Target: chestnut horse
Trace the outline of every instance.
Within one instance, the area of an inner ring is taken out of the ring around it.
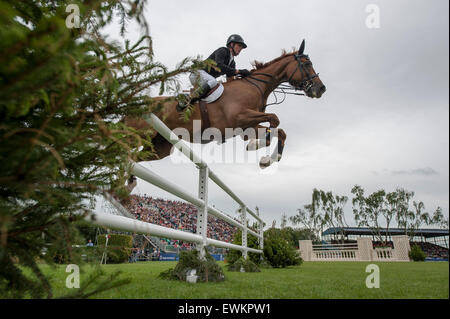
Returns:
[[[216,101],[207,105],[210,127],[218,129],[225,137],[225,128],[242,129],[253,128],[257,132],[264,132],[263,137],[259,133],[256,140],[251,140],[247,146],[247,150],[254,150],[261,146],[270,146],[269,134],[265,131],[266,127],[259,125],[264,122],[268,122],[272,132],[277,129],[278,146],[274,154],[262,158],[259,165],[264,168],[276,161],[280,161],[287,134],[278,126],[280,121],[274,113],[266,113],[265,108],[269,94],[282,83],[287,82],[295,89],[304,91],[305,95],[312,98],[320,98],[326,89],[313,67],[308,55],[304,54],[305,42],[303,39],[298,52],[285,53],[281,56],[267,63],[255,63],[255,68],[251,72],[250,76],[225,83],[223,95]],[[189,142],[193,142],[194,130],[193,120],[201,120],[201,115],[198,103],[195,105],[189,121],[184,121],[176,110],[176,101],[172,100],[164,103],[162,110],[154,113],[171,129],[184,128],[189,132],[190,136]],[[164,158],[170,154],[172,145],[156,132],[151,139],[154,147],[154,154],[146,160],[150,161]],[[143,119],[127,118],[124,122],[129,126],[138,129],[149,129],[150,125]],[[161,97],[155,99],[165,99]],[[200,141],[205,143],[210,141]]]

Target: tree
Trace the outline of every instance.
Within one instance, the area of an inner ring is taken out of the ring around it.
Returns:
[[[360,227],[368,226],[367,217],[367,207],[366,200],[364,196],[364,190],[361,186],[357,185],[356,185],[352,188],[351,193],[355,196],[352,200],[354,219],[356,223],[357,226]]]
[[[369,220],[369,224],[371,228],[381,242],[383,241],[381,231],[382,231],[382,227],[379,222],[379,219],[384,215],[385,209],[384,205],[385,203],[385,196],[386,194],[384,190],[379,190],[369,195],[366,199],[368,215]]]
[[[386,245],[387,243],[390,225],[393,219],[395,218],[397,211],[399,203],[398,198],[398,192],[394,191],[394,192],[387,193],[385,197],[385,208],[383,212],[381,213],[384,215],[386,222],[385,243]]]
[[[396,219],[398,227],[403,229],[405,235],[408,235],[408,230],[411,229],[411,225],[414,221],[415,216],[414,213],[410,210],[409,205],[410,201],[415,193],[406,190],[402,188],[397,188],[396,190],[397,194],[397,198],[398,202],[397,207]]]
[[[439,228],[444,229],[448,229],[449,227],[449,218],[445,219],[444,215],[442,213],[442,209],[441,207],[437,207],[437,208],[433,214],[429,219],[429,224],[433,225],[437,225]]]
[[[425,212],[424,213],[425,206],[423,202],[421,201],[419,202],[413,201],[413,205],[414,209],[411,221],[409,225],[409,236],[413,237],[418,229],[424,224],[428,225],[429,223],[430,225],[430,218],[429,213]]]
[[[153,60],[152,42],[144,15],[144,1],[63,1],[30,0],[26,1],[1,1],[0,6],[0,63],[0,207],[0,295],[13,298],[53,296],[51,285],[36,263],[39,257],[49,263],[53,262],[49,256],[40,254],[49,245],[63,243],[71,262],[81,262],[72,249],[75,231],[73,223],[81,219],[90,208],[87,203],[108,188],[119,194],[127,178],[131,160],[137,161],[151,153],[150,130],[138,133],[120,121],[126,116],[137,116],[160,107],[148,94],[149,87],[160,86],[160,93],[177,88],[176,76],[200,65],[191,65],[192,59],[184,59],[174,71]],[[133,44],[126,40],[123,46],[101,34],[101,28],[109,24],[115,14],[120,17],[123,36],[127,21],[137,21],[146,35]],[[71,28],[66,25],[66,9],[68,4],[77,4],[81,15],[80,28]],[[93,292],[127,283],[114,278],[103,282],[102,286],[90,291],[80,289],[90,296]],[[25,276],[21,267],[31,269],[33,276]],[[147,151],[138,153],[140,146]]]
[[[423,202],[413,201],[412,210],[409,204],[415,193],[398,187],[394,192],[387,193],[383,190],[379,190],[366,197],[364,195],[364,191],[361,186],[355,185],[351,191],[355,196],[352,201],[355,220],[358,226],[365,226],[370,228],[375,236],[382,242],[380,217],[384,217],[384,224],[385,230],[384,243],[387,244],[389,229],[392,222],[395,219],[398,228],[403,229],[405,235],[414,236],[418,229],[424,225],[441,225],[443,220],[442,210],[439,206],[431,217],[425,210],[425,206]]]
[[[321,190],[313,189],[313,200],[312,205],[318,210],[322,220],[322,226],[326,225],[327,227],[338,228],[340,229],[340,236],[342,241],[344,240],[343,229],[344,227],[348,227],[343,209],[348,199],[346,196],[333,195],[331,191],[327,192]]]
[[[379,218],[383,216],[389,216],[386,212],[385,203],[385,198],[386,194],[384,190],[380,190],[373,193],[366,197],[364,195],[364,190],[360,185],[355,185],[351,191],[355,196],[352,200],[354,217],[358,227],[369,227],[371,230],[373,235],[376,236],[379,241],[383,242],[381,231],[381,227],[379,222]],[[387,239],[387,232],[386,237],[385,242]]]
[[[429,221],[430,224],[436,225],[440,225],[444,219],[444,216],[443,216],[441,207],[437,207],[436,211],[433,214],[430,218]]]
[[[312,204],[303,205],[303,209],[301,208],[297,210],[297,215],[289,217],[289,219],[293,225],[297,225],[301,224],[312,234],[314,238],[320,238],[320,233],[322,226],[322,221],[321,216],[317,214],[315,208]]]
[[[285,228],[287,224],[287,215],[284,213],[283,213],[281,218],[281,222],[280,225],[281,229]]]

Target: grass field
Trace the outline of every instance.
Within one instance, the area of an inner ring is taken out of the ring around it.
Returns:
[[[175,262],[142,262],[133,264],[102,265],[106,272],[122,271],[124,277],[128,277],[132,280],[129,285],[98,294],[93,298],[122,298],[181,299],[217,298],[288,299],[318,298],[323,299],[361,298],[365,299],[380,298],[449,298],[449,262],[374,263],[380,267],[380,288],[367,288],[365,282],[368,275],[365,271],[368,262],[304,262],[302,266],[290,267],[283,269],[264,269],[259,273],[238,273],[225,271],[226,281],[218,283],[203,283],[191,284],[184,282],[163,280],[158,278],[159,273],[175,266]],[[72,290],[65,287],[65,282],[68,275],[65,271],[65,266],[60,265],[55,270],[47,266],[42,266],[44,272],[50,275],[55,297],[72,292]],[[90,270],[89,266],[84,266],[85,272],[81,274],[81,285],[86,277]],[[225,263],[218,262],[223,268]]]

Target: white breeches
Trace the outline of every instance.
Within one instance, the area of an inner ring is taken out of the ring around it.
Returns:
[[[199,70],[190,74],[189,79],[192,85],[195,87],[200,83],[200,87],[204,85],[202,84],[206,84],[208,85],[210,89],[215,87],[218,83],[216,79],[205,71],[203,70]]]

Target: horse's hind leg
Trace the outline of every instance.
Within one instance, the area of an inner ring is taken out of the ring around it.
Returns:
[[[142,161],[152,161],[162,159],[170,155],[171,151],[173,145],[170,143],[163,137],[158,133],[152,140],[153,150],[149,148],[145,148],[141,151],[150,151],[151,155]],[[130,175],[130,176],[127,182],[127,189],[130,194],[133,189],[137,184],[135,175]]]
[[[151,142],[153,146],[153,150],[150,148],[143,149],[143,151],[150,151],[151,154],[146,158],[142,160],[145,161],[150,161],[159,160],[164,158],[171,154],[171,150],[173,145],[169,142],[162,136],[158,134],[153,138],[152,138]]]

